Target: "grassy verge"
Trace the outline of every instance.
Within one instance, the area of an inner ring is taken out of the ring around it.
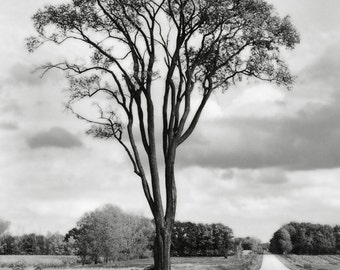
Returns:
[[[9,270],[21,270],[25,269],[34,270],[40,270],[45,268],[49,268],[49,270],[61,270],[59,269],[68,270],[73,270],[81,268],[85,268],[93,270],[114,269],[116,270],[121,269],[141,269],[152,264],[152,259],[147,259],[123,261],[101,266],[93,265],[83,267],[77,263],[77,258],[73,256],[0,256],[0,267]],[[175,270],[249,270],[259,270],[262,263],[262,256],[255,254],[249,254],[240,259],[235,256],[226,258],[222,257],[176,257],[172,258],[172,269]]]
[[[289,269],[294,270],[308,269],[311,270],[339,270],[340,268],[340,255],[289,255],[283,256],[285,255],[279,255],[278,257]]]

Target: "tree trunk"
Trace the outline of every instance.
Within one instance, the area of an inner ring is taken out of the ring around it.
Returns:
[[[174,222],[175,218],[176,208],[176,191],[173,174],[171,174],[171,183],[171,188],[167,185],[167,209],[165,217],[155,217],[156,232],[156,236],[154,244],[154,270],[170,270],[171,268],[170,252],[171,246],[171,239]]]
[[[154,270],[170,270],[171,268],[170,254],[171,242],[171,238],[172,226],[170,227],[157,229],[156,234],[156,236],[154,244]]]

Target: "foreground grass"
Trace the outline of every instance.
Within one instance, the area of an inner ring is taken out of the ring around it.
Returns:
[[[76,256],[65,256],[59,255],[61,256],[41,255],[0,255],[0,267],[2,268],[6,267],[10,267],[16,264],[20,264],[26,267],[34,267],[38,266],[42,268],[64,267],[71,266],[75,266],[78,264],[78,260]]]
[[[289,269],[294,270],[308,269],[311,270],[339,270],[340,268],[340,255],[289,255],[283,256],[285,255],[279,255],[278,257]]]
[[[32,270],[38,266],[41,268],[49,268],[49,270],[77,270],[83,268],[94,270],[113,269],[117,270],[120,269],[142,269],[152,264],[152,259],[145,259],[124,261],[116,262],[116,263],[99,267],[94,265],[83,267],[76,263],[77,258],[73,256],[0,256],[0,268],[7,268],[7,270],[14,269],[13,265],[19,262],[27,269]],[[255,254],[249,254],[240,259],[234,256],[228,258],[218,257],[190,257],[186,258],[180,257],[176,257],[172,258],[172,269],[175,270],[248,270],[259,270],[262,263],[262,256]]]

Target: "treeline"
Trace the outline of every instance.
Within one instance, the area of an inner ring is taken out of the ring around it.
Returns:
[[[233,247],[233,234],[232,229],[222,224],[197,224],[190,222],[175,222],[175,223],[172,235],[172,243],[171,252],[172,256],[223,256],[227,255],[228,251]]]
[[[270,242],[269,250],[274,253],[281,254],[287,254],[289,253],[301,255],[310,255],[333,254],[340,253],[340,226],[332,227],[328,225],[324,225],[308,223],[300,223],[292,222],[285,225],[275,232]]]
[[[154,223],[150,220],[145,218],[125,214],[119,209],[110,205],[106,206],[84,215],[82,219],[78,222],[76,227],[69,231],[66,235],[65,240],[73,243],[72,247],[83,263],[106,263],[117,260],[122,260],[148,257],[152,255],[152,250],[155,237]],[[171,256],[226,256],[230,250],[234,248],[235,244],[232,230],[227,226],[220,224],[197,224],[190,222],[176,222],[172,234]]]
[[[107,205],[94,211],[87,213],[77,222],[77,226],[64,235],[58,233],[43,235],[38,235],[34,233],[17,236],[13,236],[6,232],[10,223],[0,220],[0,255],[78,255],[82,263],[94,263],[137,258],[147,257],[151,255],[151,243],[153,236],[154,230],[152,222],[145,218],[127,214],[122,211],[118,208],[111,205]]]
[[[27,234],[20,236],[13,236],[6,234],[0,235],[0,254],[17,255],[17,254],[28,255],[78,255],[82,264],[97,263],[107,263],[119,260],[150,257],[153,253],[152,249],[155,238],[155,231],[153,221],[143,217],[127,214],[122,211],[118,208],[111,205],[106,205],[91,212],[85,214],[69,232],[65,236],[57,233],[45,235]],[[171,256],[225,256],[235,254],[240,255],[244,249],[247,249],[259,252],[261,248],[260,241],[254,238],[234,238],[232,229],[220,223],[214,224],[206,224],[187,222],[181,222],[177,221],[174,226],[172,236]],[[8,223],[3,223],[8,227]]]
[[[64,240],[64,236],[58,233],[43,235],[39,235],[32,233],[30,234],[25,234],[21,236],[14,236],[7,234],[2,235],[0,238],[0,254],[3,255],[72,255],[74,252],[72,245]]]

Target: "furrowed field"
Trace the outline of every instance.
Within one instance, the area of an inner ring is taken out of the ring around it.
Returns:
[[[93,270],[106,268],[105,269],[113,268],[116,269],[141,269],[152,264],[152,259],[146,259],[123,261],[101,267],[97,267],[93,265],[90,267],[83,267],[77,263],[77,258],[73,256],[24,256],[15,255],[11,256],[0,256],[0,267],[6,269],[21,270],[25,268],[32,269],[38,269],[49,268],[50,270],[57,269],[71,270],[72,269],[89,268]],[[180,257],[176,257],[172,258],[172,270],[188,270],[192,269],[197,270],[221,270],[225,269],[232,270],[257,270],[260,268],[262,261],[262,256],[255,254],[249,254],[240,259],[234,256],[228,258],[218,257],[190,257],[186,258]]]
[[[340,268],[340,255],[289,255],[285,256],[281,255],[282,256],[278,256],[278,257],[286,266],[292,270],[310,269],[311,270],[339,270]]]

